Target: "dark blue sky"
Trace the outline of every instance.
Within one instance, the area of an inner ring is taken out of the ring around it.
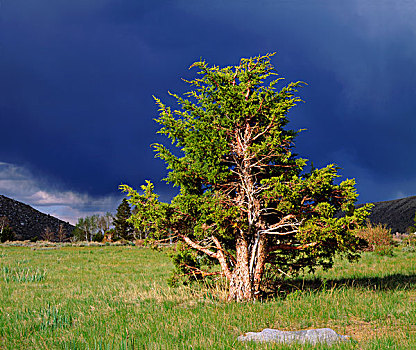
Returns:
[[[28,203],[41,210],[75,222],[76,217],[116,209],[121,197],[116,187],[122,182],[138,187],[146,179],[153,180],[163,199],[169,199],[173,191],[159,180],[166,175],[164,164],[155,158],[149,144],[165,141],[155,134],[158,128],[153,118],[158,117],[152,94],[169,103],[167,91],[182,93],[188,88],[179,78],[194,76],[187,68],[202,56],[210,63],[222,66],[237,64],[240,58],[278,51],[273,61],[279,73],[289,81],[303,80],[309,84],[299,92],[305,103],[297,106],[290,116],[293,127],[309,129],[298,137],[297,152],[320,166],[335,162],[343,168],[341,175],[356,178],[360,202],[388,200],[416,194],[416,164],[413,160],[416,132],[416,2],[408,0],[263,0],[191,1],[187,0],[155,1],[127,0],[0,0],[0,193]]]

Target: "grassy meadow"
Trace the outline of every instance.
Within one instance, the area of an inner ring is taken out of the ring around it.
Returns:
[[[319,271],[314,275],[289,282],[281,291],[280,296],[263,302],[247,303],[228,303],[223,300],[224,288],[209,289],[205,286],[170,288],[166,282],[172,267],[167,252],[157,252],[147,248],[103,246],[99,247],[14,247],[0,246],[0,349],[294,349],[309,349],[313,346],[289,346],[266,344],[240,344],[236,339],[241,333],[269,328],[288,330],[329,327],[340,333],[352,336],[353,342],[334,346],[330,349],[416,349],[416,252],[404,252],[397,248],[393,257],[364,253],[361,261],[351,264],[340,260],[330,272]],[[323,349],[329,348],[321,345],[314,348]]]

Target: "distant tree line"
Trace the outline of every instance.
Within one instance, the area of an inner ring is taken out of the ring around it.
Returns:
[[[118,207],[115,215],[109,212],[102,215],[97,214],[79,218],[70,238],[77,241],[94,241],[98,242],[107,241],[118,241],[122,240],[129,241],[145,238],[147,235],[134,229],[132,224],[129,220],[132,214],[131,206],[125,197]],[[53,229],[48,226],[41,232],[39,238],[46,241],[62,242],[67,241],[70,233],[65,230],[64,225],[60,224],[58,228]],[[10,221],[8,217],[4,216],[0,216],[0,242],[12,241],[15,237],[14,231],[10,225]],[[35,240],[39,239],[36,236]]]
[[[72,236],[75,240],[86,241],[95,241],[99,242],[106,241],[121,241],[119,240],[132,241],[141,238],[141,234],[138,234],[136,230],[134,230],[133,226],[128,220],[132,214],[131,208],[126,198],[124,198],[118,207],[115,216],[109,212],[108,212],[103,215],[95,215],[79,218]]]
[[[74,239],[82,241],[102,241],[105,235],[111,233],[111,227],[113,219],[113,215],[109,212],[108,212],[103,215],[95,215],[83,217],[79,218],[74,231],[73,230],[73,235]]]

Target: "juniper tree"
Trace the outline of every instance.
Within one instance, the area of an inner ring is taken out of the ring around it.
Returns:
[[[157,156],[166,162],[169,171],[166,181],[180,188],[180,192],[169,205],[160,202],[150,182],[143,186],[141,194],[125,184],[120,186],[130,197],[130,203],[136,206],[136,213],[132,219],[136,227],[146,227],[159,234],[173,232],[193,254],[181,252],[174,260],[180,272],[191,275],[208,276],[215,272],[205,271],[196,255],[205,255],[211,262],[216,261],[221,267],[220,272],[229,281],[229,300],[250,300],[259,296],[267,279],[272,273],[296,272],[304,268],[313,269],[318,266],[331,267],[335,253],[340,253],[352,260],[357,256],[358,239],[352,234],[368,215],[368,205],[356,210],[354,204],[357,197],[354,178],[336,184],[338,166],[331,164],[321,169],[309,168],[306,160],[293,153],[295,139],[299,132],[288,128],[288,113],[301,99],[295,94],[303,82],[294,82],[282,87],[271,61],[272,53],[264,56],[240,60],[239,65],[226,67],[210,66],[202,60],[193,64],[198,70],[198,77],[188,82],[192,89],[183,96],[172,94],[181,108],[173,110],[155,97],[160,116],[156,120],[161,126],[159,133],[167,136],[180,151],[178,155],[162,144],[153,144]],[[334,215],[341,211],[344,215]]]
[[[115,228],[116,239],[120,239],[120,238],[128,240],[132,238],[133,228],[132,224],[128,220],[131,215],[131,209],[129,203],[126,198],[123,198],[122,203],[118,206],[116,214],[113,220],[113,224]]]

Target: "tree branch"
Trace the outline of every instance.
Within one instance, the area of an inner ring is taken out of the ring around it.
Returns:
[[[188,237],[184,235],[180,234],[179,236],[190,246],[193,248],[202,252],[213,258],[219,259],[217,253],[215,253],[197,243],[193,241]]]
[[[268,250],[269,253],[278,250],[300,250],[315,246],[319,243],[317,242],[313,242],[311,243],[305,244],[298,246],[294,246],[287,244],[282,244],[270,247]]]
[[[295,215],[288,215],[284,217],[276,224],[271,225],[269,228],[260,231],[260,232],[268,234],[283,235],[287,235],[293,233],[295,233],[299,231],[299,227],[302,225],[303,221],[297,221]],[[287,227],[294,229],[290,231],[280,232],[276,232],[276,231]],[[287,222],[287,221],[292,219],[295,218],[296,222]]]
[[[226,259],[224,255],[224,250],[221,245],[217,237],[213,236],[212,235],[212,240],[213,240],[218,250],[217,251],[217,259],[218,259],[224,274],[229,281],[233,277]]]
[[[191,270],[191,272],[184,275],[188,275],[192,274],[194,275],[198,274],[202,275],[202,277],[212,276],[215,275],[220,275],[224,273],[222,271],[210,272],[205,271],[193,266],[188,265],[184,263],[182,263],[181,266],[183,266]]]

